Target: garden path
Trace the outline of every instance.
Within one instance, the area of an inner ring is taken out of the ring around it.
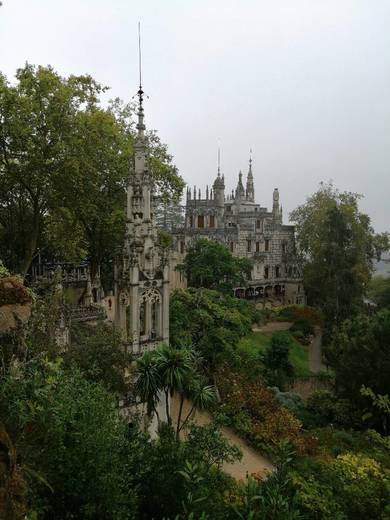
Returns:
[[[252,328],[253,332],[257,332],[270,333],[278,331],[284,331],[289,330],[293,323],[289,322],[276,321],[272,322],[272,321],[260,326],[253,326]]]
[[[245,479],[247,475],[256,474],[263,477],[267,476],[274,468],[270,461],[261,455],[233,432],[230,428],[222,427],[221,430],[224,437],[233,444],[239,447],[242,452],[242,459],[231,464],[223,464],[223,470],[229,475],[238,480]],[[192,420],[199,425],[205,425],[212,422],[212,417],[208,412],[196,410]],[[177,421],[179,405],[179,400],[178,396],[173,396],[171,403],[171,411],[174,423]],[[190,402],[186,400],[184,404],[183,415],[185,418],[190,409]]]

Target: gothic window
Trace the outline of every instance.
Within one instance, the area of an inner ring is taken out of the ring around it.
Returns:
[[[147,302],[143,301],[140,306],[140,335],[144,335],[146,332],[146,315],[145,317],[146,311],[146,303]]]
[[[247,252],[251,252],[251,247],[252,243],[251,245],[251,240],[247,240]]]
[[[234,252],[234,242],[230,242],[230,251],[233,252]]]
[[[256,229],[260,229],[260,223],[261,225],[260,221],[261,220],[256,220]]]
[[[269,278],[269,268],[267,265],[264,269],[264,278],[267,279]]]
[[[215,226],[215,217],[214,215],[210,215],[209,220],[209,226],[210,228],[214,228]]]
[[[184,253],[184,249],[185,247],[184,241],[180,241],[180,253],[182,254]]]
[[[198,228],[204,228],[204,217],[203,215],[199,215],[198,218]]]
[[[193,227],[193,218],[192,214],[189,218],[189,223],[190,227]]]
[[[256,242],[256,252],[259,252],[260,250],[260,242]]]
[[[276,266],[275,269],[275,277],[278,278],[280,277],[280,266]]]
[[[270,241],[271,240],[267,239],[265,241],[265,250],[266,252],[270,251]]]
[[[157,318],[158,304],[155,302],[153,302],[151,306],[151,328],[152,336],[156,336],[157,334]]]

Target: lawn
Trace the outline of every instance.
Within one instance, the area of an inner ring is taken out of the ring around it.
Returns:
[[[253,332],[240,340],[238,347],[238,351],[246,354],[249,359],[258,359],[259,353],[264,352],[265,348],[271,343],[271,333]],[[311,375],[309,367],[309,361],[308,348],[303,346],[298,342],[295,339],[291,334],[292,344],[290,351],[290,360],[294,368],[294,374],[298,377],[303,377]]]

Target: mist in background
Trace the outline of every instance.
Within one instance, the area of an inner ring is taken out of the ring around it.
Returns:
[[[4,0],[0,12],[0,70],[12,80],[17,68],[27,62],[52,66],[62,75],[88,73],[101,83],[111,87],[110,95],[129,101],[136,92],[138,83],[137,22],[142,23],[143,73],[144,89],[149,98],[145,104],[147,127],[157,129],[163,142],[167,143],[181,174],[190,186],[204,187],[216,177],[218,140],[221,147],[221,167],[229,191],[236,186],[239,169],[246,175],[250,148],[253,152],[256,201],[271,208],[273,187],[279,187],[286,222],[288,213],[319,187],[319,182],[332,179],[337,188],[365,194],[360,206],[371,216],[376,231],[390,230],[390,2],[386,0],[272,0],[211,1],[203,0],[126,0]]]

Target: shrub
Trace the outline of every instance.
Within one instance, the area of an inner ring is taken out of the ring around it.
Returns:
[[[219,369],[216,375],[217,385],[219,389],[222,403],[220,408],[230,420],[230,425],[240,434],[260,449],[272,453],[280,441],[285,440],[290,442],[298,452],[302,453],[306,451],[305,441],[300,421],[287,409],[280,406],[275,397],[273,392],[258,381],[251,381],[244,375],[234,371],[226,366]]]
[[[285,332],[274,332],[271,339],[271,344],[267,346],[264,355],[263,360],[267,373],[267,379],[269,384],[278,386],[279,388],[283,388],[285,386],[287,379],[293,375],[293,367],[289,359],[289,352],[292,342],[290,335]]]

